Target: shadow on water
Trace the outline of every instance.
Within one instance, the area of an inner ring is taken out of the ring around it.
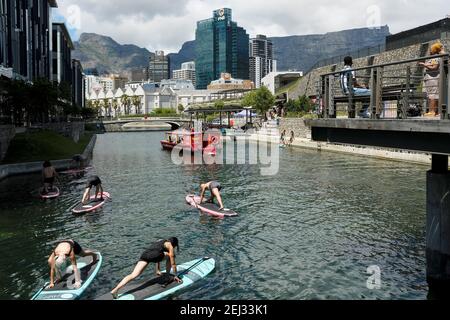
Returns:
[[[104,261],[101,271],[83,298],[91,299],[107,292],[129,273],[141,254],[152,241],[178,235],[182,249],[177,256],[178,264],[205,256],[216,258],[216,270],[208,278],[186,291],[181,292],[172,299],[295,299],[425,299],[436,297],[428,292],[425,271],[425,171],[419,166],[337,154],[295,149],[280,150],[280,170],[276,176],[261,176],[260,166],[244,165],[177,166],[172,163],[170,153],[161,151],[160,143],[163,133],[119,133],[99,135],[93,158],[94,169],[83,177],[61,177],[64,187],[60,198],[45,203],[29,194],[40,187],[40,175],[17,177],[0,182],[0,299],[29,299],[48,277],[47,258],[57,241],[69,238],[79,241],[84,247],[102,252]],[[185,204],[185,194],[199,190],[199,183],[216,179],[222,183],[225,206],[240,213],[239,217],[221,220],[202,215]],[[70,209],[80,201],[87,179],[94,174],[99,175],[113,198],[99,212],[79,217],[72,215]],[[368,267],[376,265],[381,269],[382,286],[380,290],[367,289]],[[148,268],[144,276],[151,276],[154,268]]]

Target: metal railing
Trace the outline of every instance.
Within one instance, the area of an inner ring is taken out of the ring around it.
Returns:
[[[421,116],[429,109],[428,101],[438,98],[438,111],[441,119],[449,119],[448,108],[448,98],[450,94],[449,60],[450,55],[443,54],[363,67],[327,73],[320,76],[320,80],[317,86],[319,106],[319,114],[324,118],[332,118],[341,117],[356,118],[358,110],[367,110],[367,117],[373,119],[387,118],[396,119],[403,119]],[[424,80],[425,68],[418,64],[430,59],[439,59],[440,63],[439,72],[439,79]],[[347,83],[343,91],[342,85],[343,77],[347,77]],[[367,87],[364,93],[358,93],[358,87]],[[351,73],[356,73],[356,84]]]

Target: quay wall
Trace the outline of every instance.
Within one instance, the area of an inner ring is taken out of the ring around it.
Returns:
[[[397,150],[384,148],[337,144],[322,142],[316,142],[311,140],[311,128],[305,124],[304,120],[300,118],[294,119],[281,119],[279,131],[280,135],[285,129],[287,132],[287,138],[289,139],[291,131],[294,131],[295,137],[293,147],[340,153],[362,156],[387,160],[398,161],[424,165],[431,165],[431,155],[402,150]],[[267,137],[262,134],[252,134],[250,140],[257,141]],[[279,140],[279,136],[272,136],[273,142],[278,144]]]
[[[32,162],[28,163],[20,163],[16,164],[0,165],[0,181],[7,178],[12,176],[30,174],[37,173],[41,172],[42,168],[42,162]],[[94,135],[82,154],[83,161],[86,165],[92,159],[92,155],[98,136]],[[61,160],[55,160],[51,161],[56,170],[60,171],[68,169],[72,164],[72,159],[65,159]]]
[[[0,161],[2,161],[6,155],[9,145],[11,141],[14,137],[16,132],[14,126],[10,125],[0,125]]]

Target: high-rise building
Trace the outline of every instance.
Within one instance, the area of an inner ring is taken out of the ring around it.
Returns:
[[[7,70],[12,77],[32,81],[38,78],[46,78],[50,79],[51,71],[51,20],[51,8],[57,8],[56,0],[0,0],[0,69]]]
[[[74,48],[74,46],[68,31],[64,23],[53,23],[52,28],[53,32],[52,41],[52,55],[53,59],[52,74],[53,72],[52,80],[61,83],[65,83],[72,84],[72,62],[71,53]]]
[[[83,69],[80,61],[73,58],[72,63],[72,103],[80,107],[84,107],[85,105],[85,97],[84,76]]]
[[[209,83],[219,78],[222,73],[230,73],[234,78],[245,79],[249,79],[249,37],[245,30],[232,21],[232,10],[227,8],[213,11],[213,18],[208,19],[197,22],[196,39],[196,88],[205,90]]]
[[[176,80],[188,80],[192,81],[192,82],[195,87],[196,83],[196,77],[195,64],[194,60],[189,62],[183,63],[180,70],[174,70],[173,73],[173,79]]]
[[[168,56],[164,55],[164,51],[156,51],[155,54],[150,56],[149,69],[148,68],[149,81],[154,82],[161,82],[161,80],[166,80],[170,79],[170,59]]]
[[[257,35],[256,38],[251,38],[249,45],[249,50],[250,58],[249,62],[250,66],[250,78],[255,84],[256,88],[261,88],[261,80],[268,74],[272,72],[276,72],[276,62],[273,58],[273,45],[271,41],[267,39],[266,35]]]

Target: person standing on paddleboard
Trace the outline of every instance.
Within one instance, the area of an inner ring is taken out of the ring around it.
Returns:
[[[95,186],[96,187],[95,200],[96,201],[99,194],[100,194],[100,201],[103,201],[103,190],[102,183],[99,177],[98,176],[94,176],[89,180],[88,185],[87,185],[83,196],[82,203],[85,205],[89,202],[90,198],[90,193],[91,189]]]
[[[205,196],[205,192],[209,189],[211,193],[211,197],[210,198],[207,202],[211,202],[212,203],[214,202],[214,198],[216,198],[219,203],[220,207],[219,211],[220,210],[224,210],[224,207],[220,191],[222,190],[222,187],[220,183],[216,181],[213,181],[203,184],[200,185],[201,191],[200,198],[201,196],[200,204],[203,203],[203,200]]]
[[[83,250],[81,246],[77,242],[73,240],[67,240],[59,243],[50,256],[48,261],[50,268],[50,283],[49,288],[52,289],[55,285],[55,274],[58,281],[63,277],[64,272],[67,267],[71,264],[74,272],[75,278],[75,283],[74,287],[78,289],[81,287],[81,279],[79,271],[77,267],[76,255],[81,257],[92,256],[93,258],[93,264],[95,264],[97,260],[97,254],[91,251],[87,250]]]
[[[43,194],[47,194],[54,189],[53,185],[58,175],[55,169],[52,165],[50,161],[45,161],[43,165],[43,169],[42,174],[44,186],[43,190]]]
[[[181,279],[177,277],[177,269],[175,259],[175,254],[174,250],[176,247],[179,251],[179,243],[177,237],[173,237],[167,240],[160,240],[152,244],[142,255],[139,261],[135,267],[133,272],[122,280],[111,292],[114,299],[118,299],[118,291],[131,281],[140,276],[148,265],[150,263],[156,263],[156,275],[161,276],[162,274],[160,270],[160,264],[166,257],[166,273],[169,275],[172,267],[175,275],[174,280],[179,283],[183,283]]]

